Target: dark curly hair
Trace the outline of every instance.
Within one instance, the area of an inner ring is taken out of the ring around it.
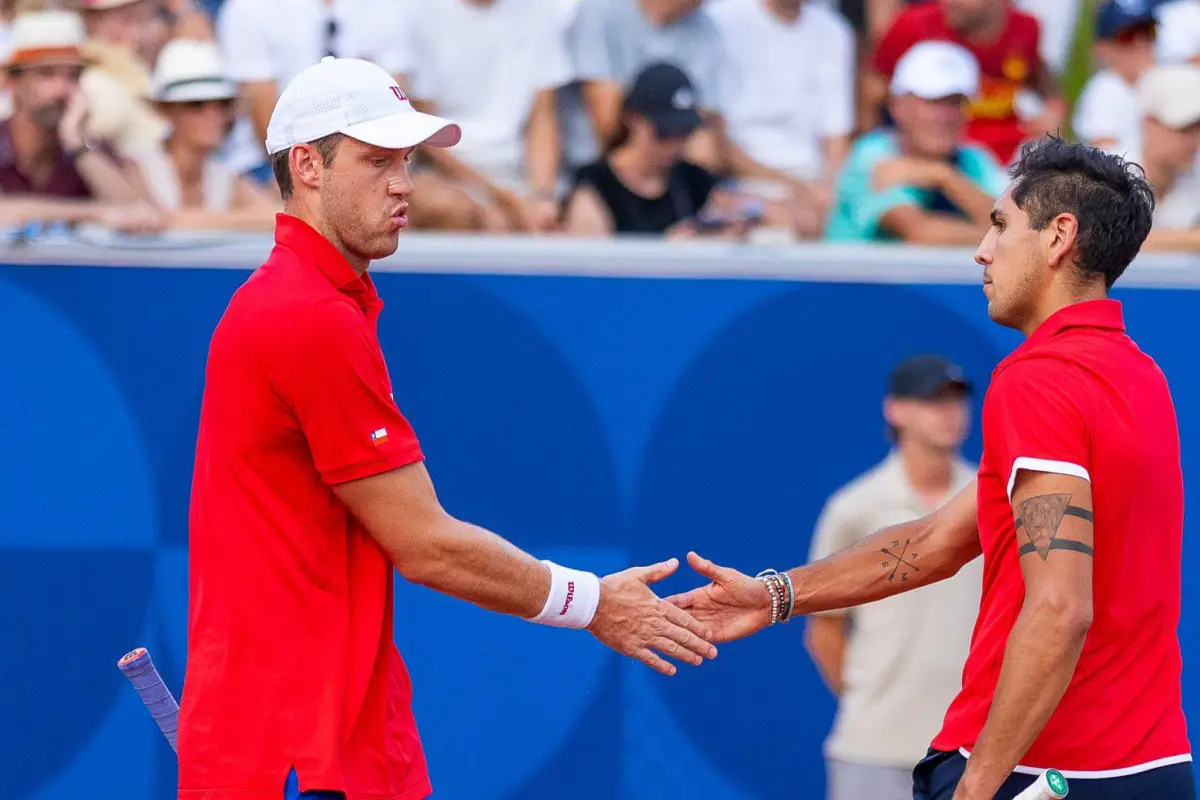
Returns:
[[[1012,200],[1027,215],[1031,229],[1043,231],[1058,214],[1069,213],[1078,220],[1077,266],[1084,275],[1103,275],[1106,288],[1111,288],[1135,257],[1150,231],[1155,204],[1153,192],[1141,167],[1118,156],[1091,146],[1068,143],[1060,138],[1050,136],[1027,143],[1022,149],[1019,160],[1009,171],[1013,179]]]

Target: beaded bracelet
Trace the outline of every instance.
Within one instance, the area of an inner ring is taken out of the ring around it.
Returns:
[[[780,622],[788,622],[792,616],[795,601],[793,585],[790,576],[772,569],[768,569],[759,573],[756,578],[765,584],[771,597],[771,607],[770,624],[774,625]]]

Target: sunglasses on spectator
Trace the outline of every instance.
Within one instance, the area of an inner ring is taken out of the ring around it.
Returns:
[[[201,110],[211,105],[217,106],[222,110],[228,111],[232,109],[234,103],[234,99],[226,99],[221,99],[194,100],[182,101],[174,104],[190,110]]]

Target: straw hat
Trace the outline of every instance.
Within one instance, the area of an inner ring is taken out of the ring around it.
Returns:
[[[212,100],[228,100],[237,97],[236,87],[227,77],[221,61],[219,50],[213,42],[199,40],[177,39],[165,45],[157,60],[152,80],[152,96],[154,100],[165,103],[173,103]]]
[[[81,51],[85,38],[84,26],[79,15],[73,12],[57,10],[24,12],[15,17],[10,28],[10,53],[3,66],[6,70],[36,64],[60,64],[83,65],[85,60]]]

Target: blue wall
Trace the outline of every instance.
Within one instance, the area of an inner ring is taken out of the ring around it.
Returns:
[[[747,571],[803,561],[813,521],[828,493],[886,453],[879,408],[887,369],[909,352],[937,350],[957,358],[980,386],[1016,338],[988,322],[976,287],[382,274],[377,279],[387,303],[380,329],[399,401],[421,435],[435,482],[451,512],[494,528],[538,555],[604,572],[695,550]],[[175,691],[181,686],[186,632],[186,514],[193,446],[207,338],[244,271],[10,267],[0,269],[0,581],[5,659],[1,661],[0,794],[7,798],[147,799],[172,796],[174,757],[114,664],[127,649],[145,643]],[[821,745],[834,707],[803,652],[799,626],[783,626],[724,649],[719,661],[669,680],[615,657],[583,633],[551,630],[491,615],[411,586],[398,589],[397,639],[411,667],[437,798],[553,798],[569,785],[575,798],[761,798],[777,787],[801,787],[793,797],[822,796]],[[1184,440],[1186,468],[1200,452],[1200,389],[1190,317],[1200,316],[1200,292],[1140,289],[1122,292],[1132,332],[1172,379]],[[1200,567],[1200,552],[1189,542],[1185,575]],[[1181,630],[1187,656],[1200,651],[1197,636]],[[664,583],[667,592],[695,584],[688,574]],[[1196,587],[1188,583],[1184,618],[1195,610]],[[1192,700],[1195,671],[1184,676]],[[967,451],[978,458],[977,433]]]

